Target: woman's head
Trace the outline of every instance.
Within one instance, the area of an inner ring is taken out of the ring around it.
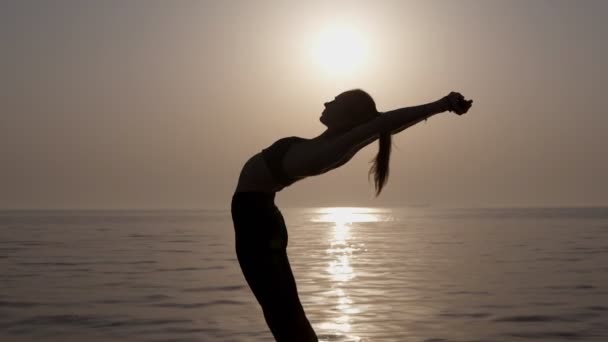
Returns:
[[[378,114],[374,100],[369,94],[362,90],[358,89],[354,89],[342,93],[336,96],[334,100],[325,103],[325,109],[322,113],[320,120],[323,124],[329,128],[339,130],[348,129],[375,118]]]
[[[376,118],[380,115],[376,108],[375,102],[369,94],[362,90],[358,89],[353,89],[340,94],[332,101],[325,103],[325,109],[322,114],[320,121],[330,129],[338,131],[348,131],[354,127],[367,122]],[[390,131],[379,134],[379,150],[369,171],[369,176],[373,175],[376,192],[377,197],[388,180],[389,168],[389,164],[392,144]]]

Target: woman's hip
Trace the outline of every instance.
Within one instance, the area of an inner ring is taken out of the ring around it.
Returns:
[[[232,212],[231,210],[235,233],[237,248],[242,249],[285,249],[287,245],[288,236],[285,222],[282,214],[278,208],[273,203],[270,205],[260,205],[259,202],[248,205],[242,201],[233,201]]]

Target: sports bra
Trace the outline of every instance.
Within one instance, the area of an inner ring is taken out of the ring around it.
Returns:
[[[286,137],[278,140],[268,147],[262,150],[262,156],[268,167],[272,176],[278,184],[284,187],[291,185],[300,178],[293,178],[288,176],[284,170],[282,162],[285,154],[293,143],[297,143],[308,139],[293,136],[291,137]]]

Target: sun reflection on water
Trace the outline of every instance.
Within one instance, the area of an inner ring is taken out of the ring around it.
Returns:
[[[388,220],[388,216],[385,211],[373,208],[353,207],[329,207],[327,208],[321,208],[316,210],[317,216],[311,221],[316,222],[328,222],[335,223],[338,227],[353,223],[362,222],[376,222]]]
[[[329,247],[326,252],[330,258],[326,269],[331,278],[333,290],[329,300],[335,300],[335,309],[337,313],[328,321],[322,323],[319,328],[334,333],[344,334],[351,341],[360,341],[360,338],[349,334],[352,330],[352,316],[361,313],[360,309],[354,306],[352,300],[344,288],[346,283],[356,278],[356,271],[351,265],[351,260],[354,256],[353,253],[360,249],[363,245],[356,245],[351,241],[352,237],[353,223],[386,221],[388,216],[378,209],[363,208],[337,207],[335,208],[325,208],[317,210],[312,222],[325,222],[333,224],[333,229],[329,238]]]

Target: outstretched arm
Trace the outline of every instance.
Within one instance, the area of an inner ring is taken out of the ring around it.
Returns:
[[[472,104],[472,100],[465,100],[461,94],[453,92],[437,101],[422,105],[398,109],[387,112],[368,122],[355,127],[351,130],[333,139],[321,157],[328,160],[347,154],[354,153],[378,138],[380,134],[387,132],[394,134],[399,132],[431,116],[447,111],[452,111],[459,115],[466,113]]]
[[[391,134],[396,134],[409,127],[436,114],[446,111],[451,111],[459,115],[466,113],[470,108],[472,106],[473,100],[466,100],[460,93],[452,92],[449,95],[435,102],[424,105],[413,107],[409,107],[386,112],[385,116],[394,114],[399,118],[395,120],[402,126],[394,130],[390,130]]]
[[[449,106],[449,102],[445,98],[440,100],[419,106],[407,107],[390,111],[380,115],[376,118],[355,127],[349,131],[342,134],[332,139],[316,157],[317,161],[321,165],[333,165],[337,163],[346,156],[351,156],[378,138],[381,133],[388,132],[395,134],[414,124],[431,116],[448,110]]]
[[[389,132],[392,134],[396,134],[413,125],[434,115],[450,110],[450,104],[446,97],[445,97],[437,101],[422,105],[402,108],[386,112],[380,115],[379,119],[384,122],[381,123],[381,127],[378,133],[383,132]]]

